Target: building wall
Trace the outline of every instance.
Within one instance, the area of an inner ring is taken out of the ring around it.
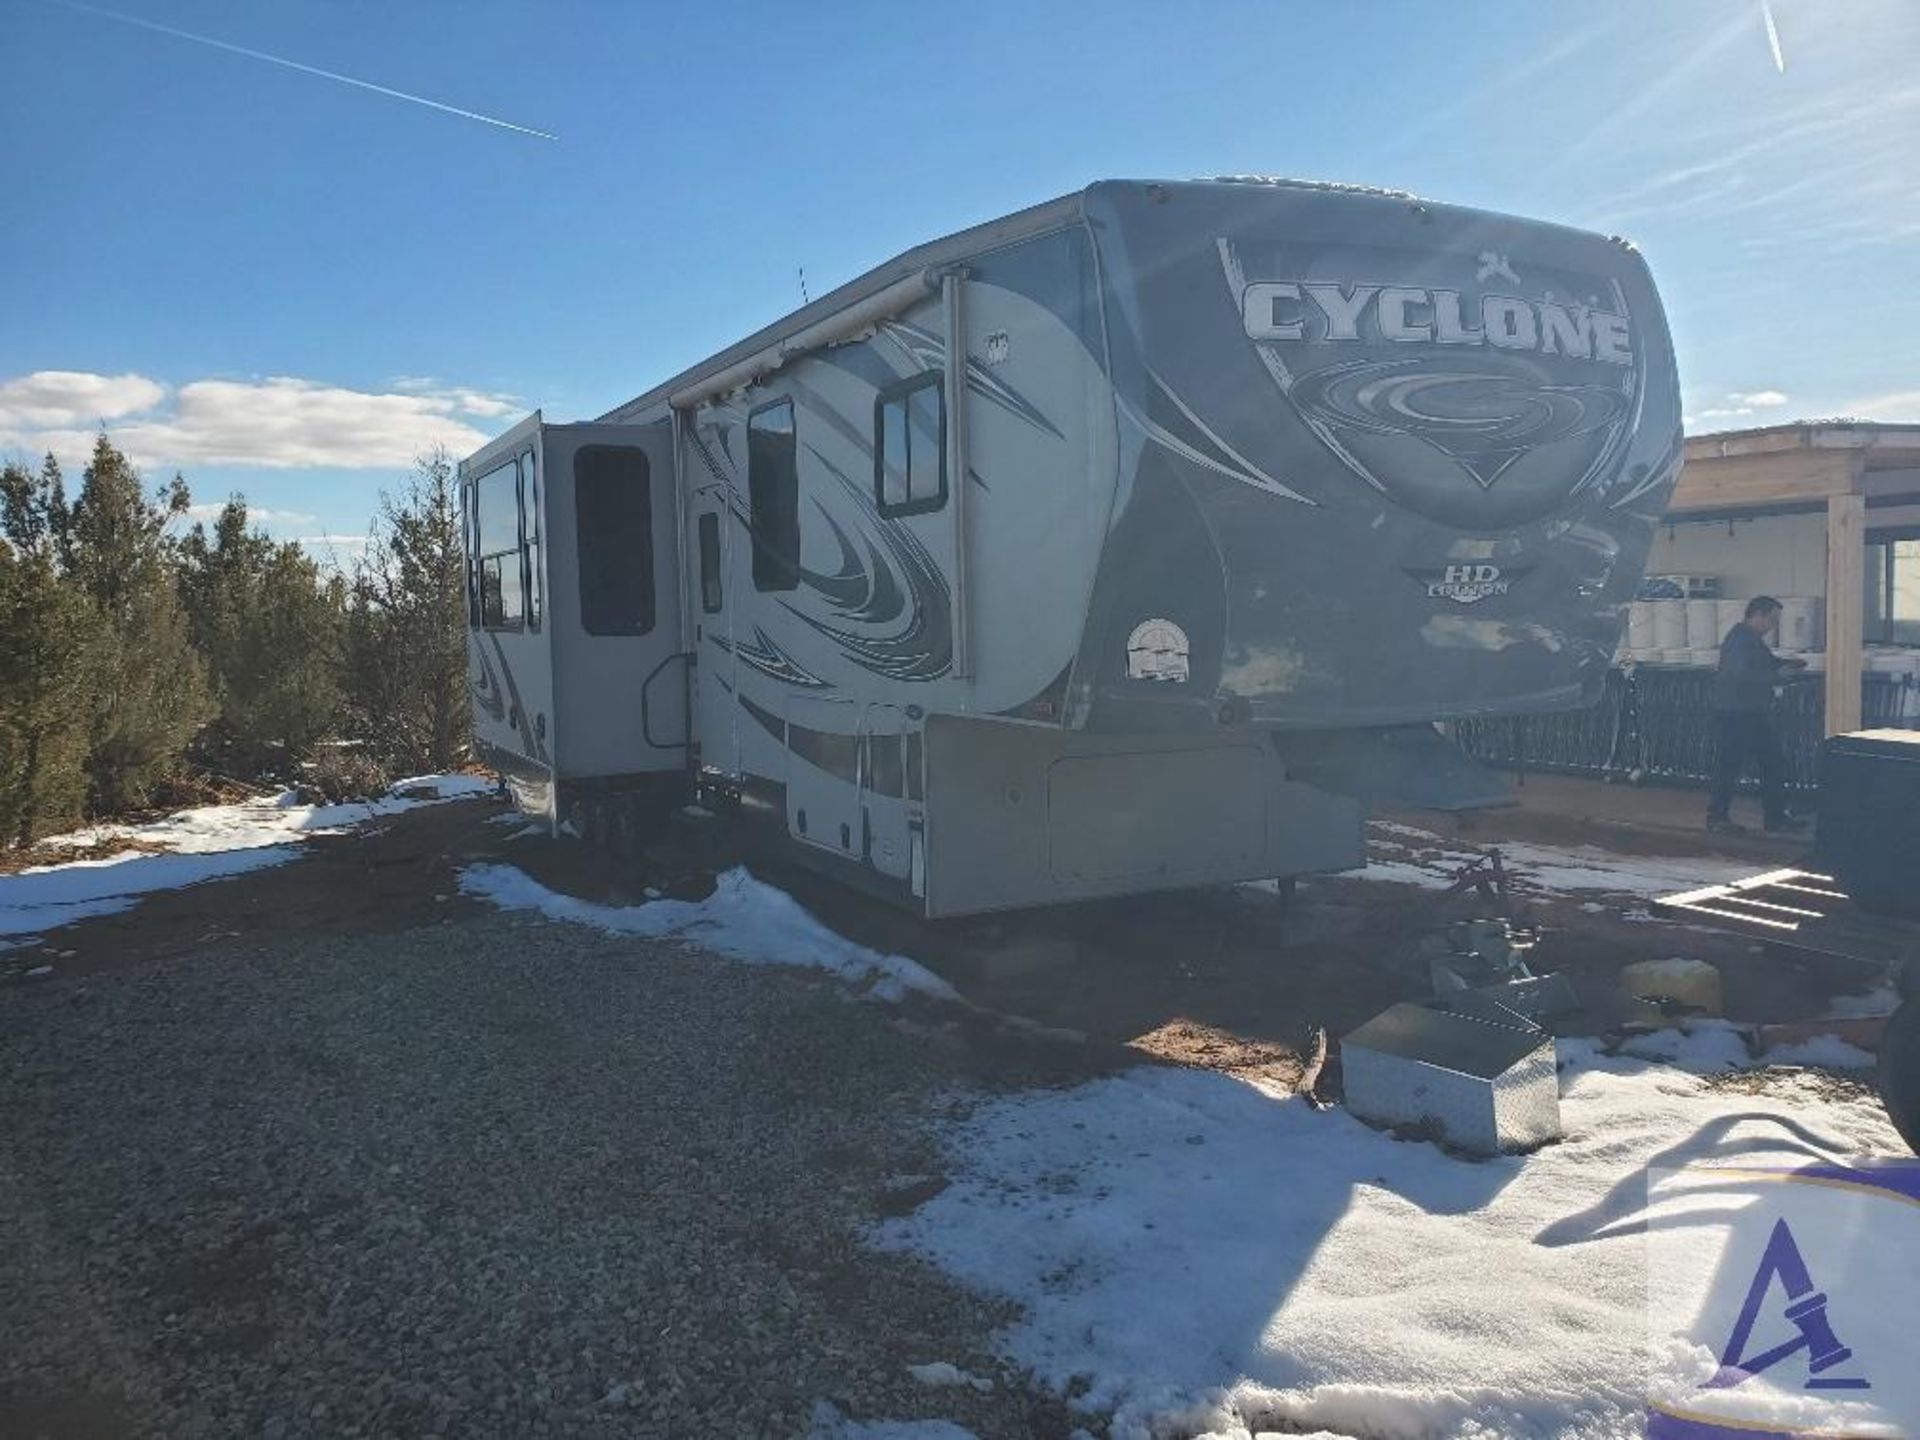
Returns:
[[[1760,593],[1788,596],[1824,596],[1826,592],[1826,529],[1824,513],[1807,513],[1746,519],[1669,522],[1658,531],[1649,560],[1649,574],[1718,575],[1723,596],[1745,599]]]
[[[1826,591],[1826,531],[1824,511],[1734,519],[1696,519],[1666,522],[1656,536],[1649,561],[1649,573],[1715,575],[1722,579],[1722,594],[1732,598],[1749,598],[1755,594],[1825,597]],[[1920,469],[1869,474],[1865,487],[1869,497],[1920,494]],[[1867,531],[1920,526],[1920,505],[1870,507],[1867,517]]]

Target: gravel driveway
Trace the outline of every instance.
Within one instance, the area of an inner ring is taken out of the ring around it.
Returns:
[[[150,964],[0,988],[0,1433],[11,1435],[801,1435],[822,1400],[857,1418],[949,1417],[985,1436],[1064,1435],[1073,1427],[1060,1407],[995,1366],[987,1342],[1006,1314],[913,1262],[864,1249],[856,1236],[875,1215],[914,1205],[941,1184],[916,1127],[963,1067],[943,1034],[804,974],[734,966],[693,952],[529,918],[472,912],[392,934],[235,936]],[[905,1367],[944,1360],[995,1382],[990,1392],[920,1385]]]

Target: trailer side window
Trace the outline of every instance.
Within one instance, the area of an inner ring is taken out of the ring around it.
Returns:
[[[798,586],[800,546],[797,452],[793,403],[785,398],[750,413],[748,423],[748,460],[754,584],[757,591],[786,591]]]
[[[460,488],[462,541],[465,558],[465,581],[469,628],[479,628],[481,624],[480,603],[480,587],[478,581],[478,546],[473,482],[464,480]]]
[[[882,516],[890,517],[940,510],[947,498],[946,446],[943,374],[932,370],[885,389],[876,396],[874,457],[876,501]]]
[[[475,486],[481,624],[488,628],[520,628],[524,621],[518,466],[511,460],[480,477]]]
[[[655,604],[650,469],[645,451],[630,446],[586,445],[577,451],[573,460],[580,604],[583,629],[595,636],[630,636],[648,634],[655,624]]]
[[[709,614],[719,613],[723,603],[723,584],[721,572],[719,517],[716,513],[709,512],[699,516],[698,535],[701,591],[703,612]]]
[[[535,454],[530,451],[520,457],[524,581],[526,600],[526,621],[529,629],[538,630],[542,622],[543,581],[540,563],[540,509]]]

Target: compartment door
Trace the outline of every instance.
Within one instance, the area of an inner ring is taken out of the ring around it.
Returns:
[[[863,846],[859,778],[861,709],[854,701],[789,694],[786,699],[787,765],[786,802],[789,834],[795,839],[849,859],[860,859]]]
[[[897,880],[910,880],[912,868],[912,832],[919,822],[920,803],[908,781],[907,722],[903,708],[895,704],[869,704],[862,728],[860,766],[860,799],[863,859],[877,871]]]

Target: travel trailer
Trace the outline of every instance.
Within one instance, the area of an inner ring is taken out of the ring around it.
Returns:
[[[1596,699],[1681,458],[1680,408],[1672,347],[1646,264],[1621,240],[1357,187],[1237,178],[1210,182],[1105,182],[905,253],[588,424],[548,424],[536,413],[464,462],[475,736],[527,814],[626,849],[651,815],[691,797],[779,829],[797,854],[931,917],[1359,866],[1369,804],[1471,805],[1498,788],[1444,740],[1433,722],[1578,707]]]

